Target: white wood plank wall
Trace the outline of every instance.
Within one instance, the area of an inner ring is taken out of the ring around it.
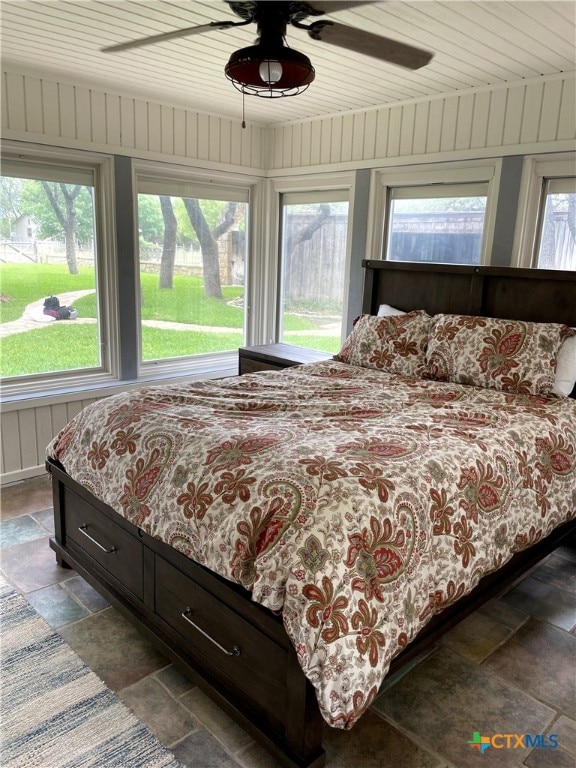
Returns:
[[[266,145],[268,130],[264,125],[247,123],[243,130],[239,121],[86,88],[52,81],[8,71],[2,71],[2,134],[4,138],[21,140],[168,161],[196,161],[204,167],[224,167],[228,169],[264,171],[267,156]]]
[[[566,73],[508,85],[419,100],[387,107],[274,126],[270,140],[271,160],[268,173],[307,168],[326,169],[326,165],[351,168],[373,167],[383,163],[413,163],[536,152],[573,150],[576,137],[576,83],[574,73]]]
[[[2,411],[2,424],[0,462],[0,471],[3,485],[4,484],[41,474],[44,470],[45,450],[52,438],[75,416],[85,407],[97,398],[86,398],[31,407],[8,409]]]

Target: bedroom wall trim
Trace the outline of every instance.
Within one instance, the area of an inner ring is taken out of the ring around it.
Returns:
[[[45,464],[40,464],[28,467],[24,469],[2,474],[2,485],[5,486],[25,480],[40,476],[46,473]]]

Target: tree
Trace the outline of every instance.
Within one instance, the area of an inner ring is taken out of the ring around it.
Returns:
[[[66,252],[66,258],[70,274],[79,274],[76,253],[76,218],[75,201],[83,188],[78,185],[73,186],[61,183],[42,181],[43,188],[58,220],[64,232]]]
[[[44,181],[27,181],[22,196],[22,210],[30,215],[38,226],[40,238],[55,237],[63,237],[65,241],[67,262],[70,274],[78,274],[76,251],[76,241],[92,243],[94,236],[94,207],[91,187]]]
[[[405,200],[399,199],[394,201],[394,211],[397,213],[429,213],[436,212],[440,213],[451,212],[480,212],[485,211],[486,205],[486,197],[480,197],[465,196],[459,197],[439,197],[435,198],[410,198]]]
[[[318,205],[316,217],[310,221],[301,229],[297,232],[291,231],[286,239],[285,246],[285,252],[289,259],[292,254],[294,248],[301,243],[310,240],[313,236],[315,232],[321,228],[330,216],[332,212],[331,206],[328,202]]]
[[[164,224],[164,231],[163,248],[160,267],[159,286],[160,289],[171,289],[173,286],[173,276],[176,251],[177,221],[172,205],[172,201],[170,197],[161,195],[159,198]]]
[[[201,247],[205,295],[222,300],[223,296],[221,286],[219,266],[218,239],[233,226],[237,208],[237,202],[228,202],[223,212],[220,222],[211,229],[206,217],[203,212],[200,201],[194,198],[183,198],[184,205],[190,221]]]
[[[22,193],[25,181],[19,178],[2,176],[0,179],[0,222],[1,224],[0,237],[4,239],[9,239],[12,231],[12,223],[22,215]]]
[[[163,236],[163,219],[158,195],[142,194],[138,194],[138,225],[140,238],[147,243],[161,243]]]

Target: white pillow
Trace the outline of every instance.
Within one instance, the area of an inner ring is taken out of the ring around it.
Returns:
[[[568,396],[570,395],[576,383],[576,336],[571,336],[564,341],[559,350],[556,361],[556,371],[555,380],[552,392],[557,395]]]
[[[403,311],[386,304],[379,305],[377,316],[382,317],[399,316],[407,313]]]

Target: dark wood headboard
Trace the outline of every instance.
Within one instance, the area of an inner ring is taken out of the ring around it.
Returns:
[[[441,313],[474,315],[540,322],[561,322],[576,328],[576,271],[567,271],[412,263],[364,260],[365,276],[363,302],[363,313],[376,314],[380,304],[387,304],[406,311],[424,309],[431,315]]]

